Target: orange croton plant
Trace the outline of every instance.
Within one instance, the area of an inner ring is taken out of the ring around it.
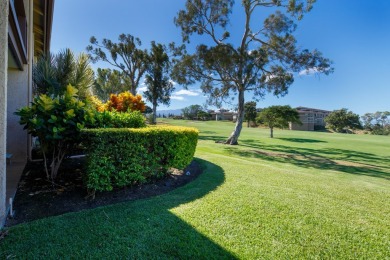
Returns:
[[[89,99],[94,104],[98,112],[109,111],[114,111],[123,112],[132,111],[136,111],[145,112],[146,107],[141,95],[133,95],[128,91],[117,94],[111,94],[109,99],[106,103],[102,103],[98,98],[94,96]]]

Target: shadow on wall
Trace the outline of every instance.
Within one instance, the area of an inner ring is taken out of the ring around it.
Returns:
[[[152,258],[205,259],[209,258],[224,259],[237,259],[234,255],[227,251],[191,226],[169,211],[182,204],[191,202],[201,198],[221,185],[225,179],[223,169],[216,165],[203,160],[197,159],[207,169],[197,179],[187,185],[167,194],[148,199],[131,202],[127,202],[77,213],[71,213],[57,217],[35,221],[26,225],[18,225],[11,229],[9,235],[0,245],[0,256],[10,256],[28,258],[35,256],[55,257],[72,255],[76,258],[134,258],[147,259]],[[18,249],[11,252],[9,248]]]

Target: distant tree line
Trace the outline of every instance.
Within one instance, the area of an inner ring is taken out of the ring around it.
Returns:
[[[390,135],[390,112],[386,111],[382,112],[378,111],[374,113],[367,113],[360,117],[359,115],[345,108],[332,111],[324,120],[327,128],[340,133],[348,133],[357,130],[364,130],[368,133],[376,135]],[[262,109],[256,108],[256,102],[252,101],[250,102],[246,102],[244,106],[245,110],[245,114],[244,116],[248,126],[257,126],[257,124],[271,128],[270,129],[270,136],[273,137],[273,128],[287,128],[291,122],[292,123],[302,124],[299,118],[298,111],[288,106],[272,106]]]
[[[159,113],[158,115],[157,113],[157,118],[171,118],[178,119],[182,119],[182,116],[179,116],[172,113],[167,113],[169,114],[162,113],[164,114]]]
[[[365,130],[365,133],[370,133],[376,135],[390,135],[390,111],[383,111],[385,112],[378,111],[374,113],[367,113],[360,117],[359,115],[352,112],[345,108],[342,109],[334,111],[325,118],[326,123],[328,128],[333,130],[337,132],[347,132],[351,130]]]
[[[379,135],[390,135],[390,111],[386,111],[382,112],[378,111],[374,113],[367,113],[362,116],[362,120],[364,129],[371,132],[372,134]]]
[[[183,119],[194,120],[200,120],[204,121],[212,119],[211,118],[211,114],[203,109],[203,107],[199,105],[191,105],[182,109],[182,113]]]
[[[362,125],[361,124],[359,115],[352,112],[345,108],[343,108],[339,110],[336,110],[331,113],[324,119],[326,123],[327,127],[337,132],[347,132],[351,129],[352,130],[362,129]]]

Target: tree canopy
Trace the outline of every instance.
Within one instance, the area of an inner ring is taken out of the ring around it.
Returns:
[[[93,94],[100,98],[101,100],[106,101],[110,98],[110,94],[118,94],[125,91],[126,90],[126,86],[121,72],[117,70],[105,69],[98,68],[96,77],[95,82],[93,88]]]
[[[288,87],[294,82],[294,74],[304,70],[327,74],[332,73],[331,61],[323,56],[318,50],[301,49],[294,36],[296,26],[295,21],[301,19],[305,13],[311,10],[314,0],[283,0],[273,1],[251,0],[242,0],[240,7],[245,16],[240,35],[232,35],[229,25],[230,17],[235,5],[234,0],[186,0],[185,10],[181,10],[175,18],[175,25],[181,28],[184,45],[180,47],[171,46],[176,50],[176,64],[173,71],[174,79],[180,84],[192,84],[200,81],[202,90],[209,95],[209,102],[218,105],[233,95],[237,95],[238,109],[237,121],[234,130],[225,143],[230,144],[237,144],[244,118],[244,94],[250,92],[260,100],[268,91],[279,97],[288,93]],[[195,52],[189,53],[184,46],[190,45],[190,38],[194,33],[209,38],[210,45],[203,43],[196,46]],[[260,8],[275,11],[260,24],[256,12]],[[236,23],[235,28],[240,27]]]
[[[169,75],[171,66],[170,63],[170,59],[166,51],[166,47],[164,45],[153,42],[151,44],[151,51],[149,57],[149,61],[147,71],[145,78],[145,82],[147,89],[144,93],[144,95],[148,101],[152,103],[152,107],[153,115],[152,123],[156,125],[156,109],[159,103],[160,104],[170,105],[170,96],[174,88],[173,82],[170,80]]]
[[[380,112],[382,111],[378,111],[374,113],[367,113],[362,116],[363,124],[365,128],[369,129],[376,125],[383,127],[390,125],[390,112],[388,111]]]
[[[248,126],[249,128],[251,120],[254,124],[255,123],[257,114],[256,107],[256,102],[254,101],[249,101],[251,102],[246,102],[244,105],[245,116],[245,120],[247,120],[247,128]]]
[[[389,111],[385,111],[381,112],[382,111],[378,111],[374,113],[367,113],[362,116],[362,118],[364,129],[371,131],[372,134],[382,135],[386,135],[390,134],[390,113]]]
[[[184,118],[192,120],[197,118],[199,113],[199,112],[203,111],[201,105],[191,105],[182,109],[182,113]]]
[[[87,49],[93,62],[96,62],[100,60],[104,61],[117,68],[125,75],[124,80],[128,80],[127,85],[129,91],[134,95],[136,95],[136,90],[147,68],[148,62],[148,55],[147,51],[140,48],[141,44],[141,40],[129,34],[119,34],[118,42],[114,42],[108,39],[104,38],[100,44],[93,35],[90,39],[90,44]]]
[[[273,138],[273,131],[275,127],[282,128],[287,128],[290,122],[295,123],[301,124],[298,111],[294,109],[287,105],[288,106],[271,106],[262,110],[258,115],[257,119],[256,119],[258,123],[262,124],[270,128],[270,137]]]
[[[324,119],[326,123],[327,127],[337,132],[342,132],[347,129],[362,129],[362,127],[361,123],[359,119],[359,115],[356,114],[351,111],[347,111],[349,110],[345,108],[341,108],[343,109],[333,111]]]

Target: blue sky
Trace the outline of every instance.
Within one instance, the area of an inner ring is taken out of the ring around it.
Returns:
[[[303,20],[299,22],[296,37],[301,47],[311,49],[317,48],[328,58],[334,61],[335,72],[329,76],[319,75],[297,75],[294,84],[290,87],[289,94],[284,97],[278,98],[268,95],[261,101],[257,103],[257,107],[266,107],[272,105],[284,105],[312,107],[329,110],[347,108],[361,115],[367,112],[390,110],[390,0],[367,1],[359,0],[318,0],[312,11],[305,16]],[[51,50],[55,53],[64,48],[70,48],[77,53],[84,52],[91,36],[95,36],[98,40],[106,38],[116,41],[120,33],[128,33],[140,38],[144,48],[148,48],[152,40],[162,43],[181,42],[180,30],[174,26],[173,19],[176,14],[184,5],[185,0],[56,0],[55,5],[54,21],[51,45]],[[204,104],[206,99],[199,90],[199,86],[195,85],[186,90],[182,90],[181,86],[176,85],[176,89],[169,109],[180,109],[191,104]],[[241,36],[239,33],[243,18],[240,8],[235,8],[231,18],[232,38]],[[109,66],[103,63],[98,63],[93,68]],[[251,95],[246,95],[246,101],[251,101]],[[240,5],[240,0],[236,0],[236,6]],[[257,20],[262,21],[261,12]],[[231,105],[227,104],[223,106],[230,109]],[[199,37],[193,43],[203,40]],[[167,109],[165,106],[158,109]]]

